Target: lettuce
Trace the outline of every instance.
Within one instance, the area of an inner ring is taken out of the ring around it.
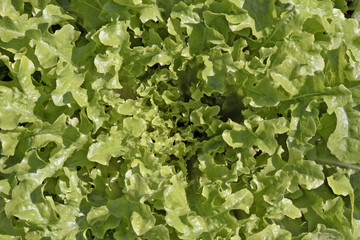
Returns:
[[[300,1],[296,0],[155,0],[0,0],[0,239],[136,239],[159,240],[184,239],[360,239],[360,128],[360,60],[359,1],[327,0]]]

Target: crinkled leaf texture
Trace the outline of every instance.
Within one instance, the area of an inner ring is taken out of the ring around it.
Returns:
[[[0,0],[0,239],[128,240],[265,239],[360,239],[360,66],[359,1],[331,0],[171,0]]]

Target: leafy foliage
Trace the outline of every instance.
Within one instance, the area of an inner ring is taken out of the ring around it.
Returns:
[[[95,0],[0,0],[0,239],[143,239],[152,240],[187,239],[360,239],[360,128],[360,62],[359,1],[323,0],[302,1],[294,0]]]

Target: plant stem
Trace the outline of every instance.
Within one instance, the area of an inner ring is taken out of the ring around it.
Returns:
[[[355,170],[360,170],[360,166],[352,164],[346,163],[331,159],[327,158],[320,157],[315,160],[315,161],[319,163],[330,165],[339,166],[337,167],[347,168]]]

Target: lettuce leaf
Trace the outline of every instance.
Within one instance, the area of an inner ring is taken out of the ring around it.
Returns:
[[[157,240],[184,239],[360,239],[360,173],[360,109],[360,63],[359,2],[340,0],[189,0],[185,1],[143,0],[1,0],[0,5],[0,239],[134,239]]]

